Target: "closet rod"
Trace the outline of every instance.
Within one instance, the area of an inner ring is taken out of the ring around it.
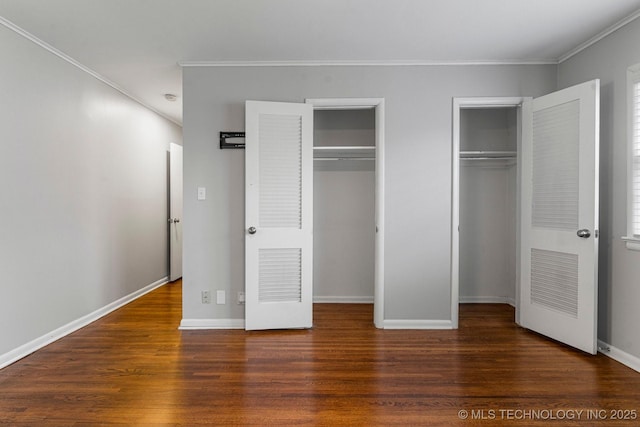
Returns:
[[[497,159],[504,158],[517,158],[517,151],[495,151],[487,150],[485,151],[460,151],[460,158],[483,158],[481,159],[488,158],[493,158]]]
[[[515,156],[508,156],[503,157],[461,157],[460,160],[515,160],[518,158]]]
[[[313,146],[313,150],[318,152],[323,151],[369,151],[367,150],[375,151],[376,147],[374,146]]]
[[[313,159],[315,160],[329,161],[344,160],[375,160],[375,157],[317,157]]]

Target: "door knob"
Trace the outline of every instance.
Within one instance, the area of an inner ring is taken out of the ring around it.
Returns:
[[[174,223],[179,223],[180,221],[180,219],[178,218],[174,218]]]
[[[248,233],[253,235],[254,234],[255,234],[257,230],[254,226],[248,228]]]
[[[577,236],[581,238],[589,238],[591,235],[590,231],[587,229],[581,229],[577,231]]]

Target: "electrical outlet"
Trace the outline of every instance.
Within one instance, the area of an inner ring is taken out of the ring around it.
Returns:
[[[202,201],[202,200],[206,200],[206,188],[204,187],[198,187],[197,190],[197,200]]]
[[[210,304],[211,302],[211,298],[210,291],[206,290],[202,290],[204,291],[201,291],[201,299],[203,304]]]
[[[245,293],[243,292],[238,292],[237,297],[237,301],[239,305],[241,305],[245,303]]]

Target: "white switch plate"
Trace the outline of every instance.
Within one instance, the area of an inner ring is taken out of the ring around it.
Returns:
[[[216,302],[218,305],[222,305],[226,304],[226,294],[224,290],[220,290],[216,291]]]
[[[240,291],[237,295],[238,304],[244,304],[245,302],[245,293]]]
[[[204,187],[198,187],[197,192],[197,199],[200,200],[205,200],[206,198],[206,188]]]

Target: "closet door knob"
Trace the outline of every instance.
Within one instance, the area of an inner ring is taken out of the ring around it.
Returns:
[[[254,234],[255,234],[257,230],[254,226],[248,228],[248,233],[253,235]]]
[[[581,238],[589,238],[591,235],[590,231],[587,229],[581,229],[577,231],[577,236]]]

